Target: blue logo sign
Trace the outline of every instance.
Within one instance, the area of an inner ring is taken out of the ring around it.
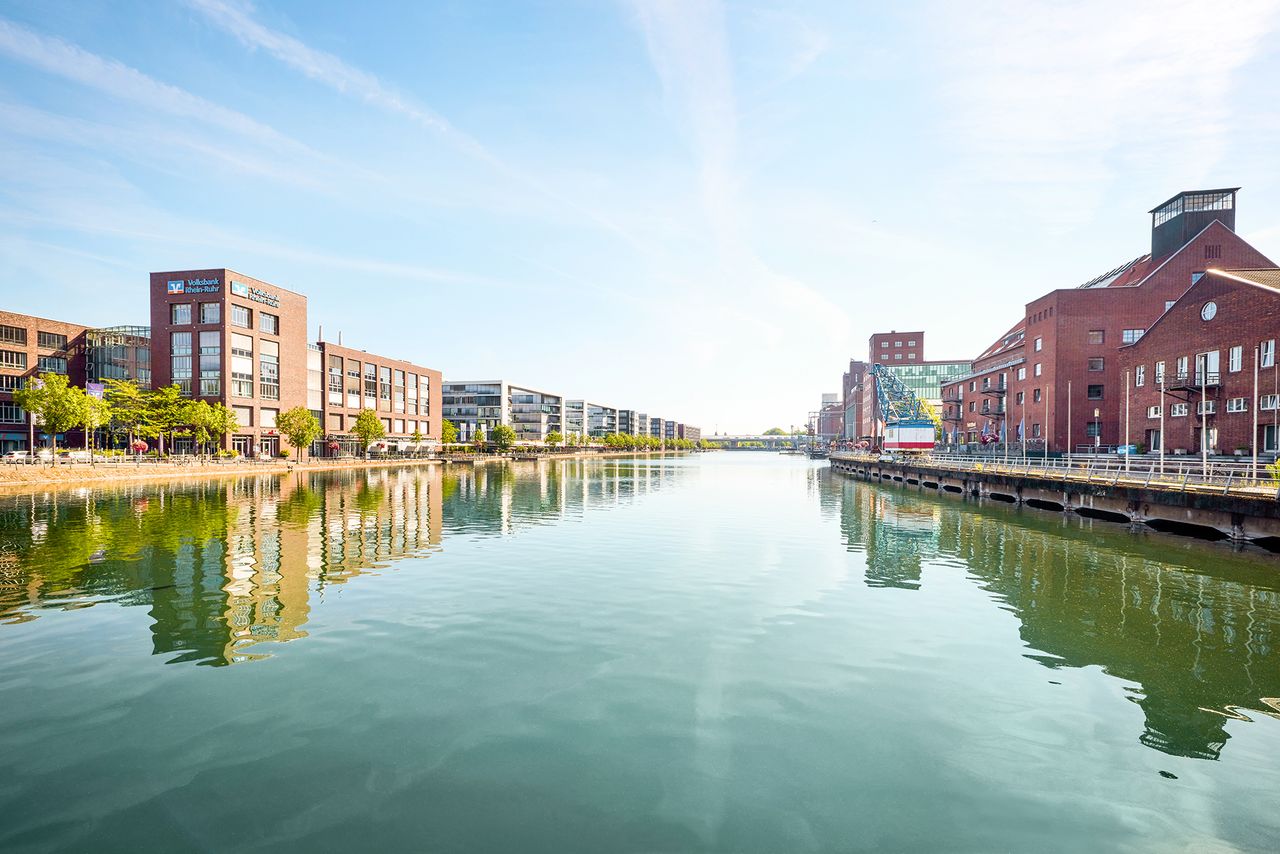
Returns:
[[[168,294],[179,294],[184,293],[185,284],[185,280],[170,280],[167,284],[167,290]]]
[[[231,293],[238,296],[247,297],[249,296],[249,291],[248,286],[240,282],[232,280],[230,285]]]
[[[167,285],[167,294],[199,294],[216,293],[220,291],[221,285],[220,281],[216,279],[192,279],[188,280],[168,280]]]

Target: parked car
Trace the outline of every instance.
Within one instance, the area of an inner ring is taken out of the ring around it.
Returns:
[[[31,462],[33,459],[28,451],[22,450],[14,450],[3,455],[3,462],[6,464],[22,464]]]
[[[92,458],[91,452],[86,450],[73,450],[66,453],[65,457],[68,462],[84,463],[91,462]]]

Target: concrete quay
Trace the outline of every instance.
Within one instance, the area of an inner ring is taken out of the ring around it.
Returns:
[[[1121,460],[1035,461],[931,457],[883,459],[875,455],[841,452],[831,454],[830,470],[872,482],[889,483],[1009,503],[1149,528],[1157,531],[1255,544],[1272,551],[1280,551],[1280,490],[1272,478],[1252,479],[1246,467],[1225,465],[1205,473],[1184,464],[1170,463],[1163,472],[1145,461],[1125,469]]]

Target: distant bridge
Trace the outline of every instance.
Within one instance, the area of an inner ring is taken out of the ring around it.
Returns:
[[[778,451],[787,448],[794,448],[807,444],[809,437],[805,436],[775,435],[747,435],[725,436],[713,435],[702,437],[706,440],[717,444],[728,450]]]

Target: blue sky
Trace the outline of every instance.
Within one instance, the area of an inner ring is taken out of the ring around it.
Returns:
[[[1017,318],[1025,301],[1051,288],[1072,286],[1146,251],[1150,208],[1181,189],[1242,185],[1238,230],[1274,259],[1280,259],[1280,118],[1274,94],[1280,82],[1280,3],[1029,3],[702,2],[698,0],[381,3],[188,1],[171,3],[0,1],[0,307],[91,324],[145,322],[147,272],[223,265],[309,295],[310,325],[349,344],[441,368],[447,378],[500,378],[701,425],[705,431],[750,431],[801,422],[874,330],[925,328],[928,358],[972,357]]]

